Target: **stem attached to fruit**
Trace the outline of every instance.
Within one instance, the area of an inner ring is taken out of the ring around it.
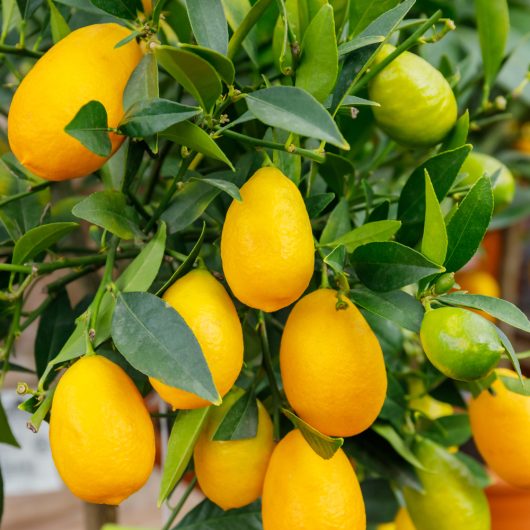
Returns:
[[[162,530],[169,530],[171,526],[179,514],[183,507],[185,503],[191,494],[197,482],[197,477],[195,476],[190,482],[188,486],[177,504],[173,510],[170,516],[166,522]]]

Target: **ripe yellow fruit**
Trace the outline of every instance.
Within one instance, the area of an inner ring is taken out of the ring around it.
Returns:
[[[296,304],[287,320],[281,342],[280,355],[281,371],[285,392],[290,403],[300,417],[324,434],[332,436],[352,436],[365,430],[375,421],[384,403],[387,387],[387,379],[382,351],[376,337],[360,312],[348,299],[342,299],[348,304],[346,309],[336,310],[338,292],[331,289],[320,289],[307,295]]]
[[[93,100],[101,102],[106,107],[109,127],[117,127],[124,113],[122,98],[127,81],[143,55],[140,47],[134,40],[119,48],[115,48],[116,44],[130,34],[131,30],[113,23],[87,26],[72,32],[49,50],[34,66],[19,86],[13,98],[8,118],[8,137],[11,149],[22,165],[37,175],[48,180],[59,181],[84,176],[100,168],[107,159],[94,154],[64,130],[83,105]],[[121,144],[125,137],[114,134],[110,134],[113,153]]]
[[[238,389],[229,394],[220,407],[214,408],[211,412],[206,425],[195,447],[194,454],[195,469],[200,487],[205,495],[213,502],[225,510],[242,507],[255,501],[261,496],[266,471],[274,447],[273,426],[270,417],[263,405],[258,400],[258,430],[255,438],[230,441],[213,441],[212,439],[225,416],[237,400],[244,392]]]
[[[494,395],[485,390],[476,399],[472,399],[469,404],[469,414],[473,435],[478,449],[490,468],[508,483],[523,488],[530,488],[530,453],[529,449],[530,431],[530,397],[525,396],[509,391],[499,379],[492,384]],[[496,373],[503,376],[517,378],[516,373],[511,370],[499,369]]]
[[[235,296],[248,306],[270,312],[286,307],[298,299],[308,286],[314,270],[314,246],[311,225],[303,199],[297,187],[278,169],[266,167],[257,171],[241,188],[242,202],[233,201],[227,212],[221,238],[221,255],[226,279]]]
[[[406,486],[403,491],[408,513],[415,527],[419,530],[452,530],[456,529],[475,530],[490,530],[490,513],[487,499],[482,489],[474,483],[470,477],[470,472],[463,463],[444,449],[431,441],[424,439],[416,444],[415,453],[424,469],[417,468],[416,472],[425,491],[421,492]]]
[[[443,139],[455,124],[457,116],[457,106],[455,97],[450,86],[441,73],[421,57],[409,52],[404,52],[383,69],[370,83],[369,92],[370,99],[379,103],[380,107],[373,108],[376,120],[381,128],[396,141],[410,146],[428,146],[437,144]],[[396,49],[393,45],[385,44],[376,57],[375,64],[379,64]]]
[[[395,530],[416,530],[416,529],[406,509],[401,507],[396,517],[395,522]]]
[[[364,503],[356,475],[347,457],[340,448],[330,460],[325,460],[315,453],[297,429],[289,433],[275,448],[266,474],[262,502],[263,529],[268,530],[366,530],[366,520]]]
[[[243,363],[243,331],[234,304],[223,286],[206,269],[196,269],[179,279],[165,292],[163,299],[179,313],[196,336],[212,375],[214,383],[221,397],[227,393],[236,381]],[[175,409],[195,409],[208,406],[209,402],[189,392],[169,386],[151,377],[151,384],[160,396]]]
[[[116,505],[142,487],[149,477],[153,468],[155,456],[155,438],[152,422],[139,392],[127,374],[118,366],[101,355],[84,356],[69,368],[59,381],[55,392],[51,411],[50,440],[52,455],[56,466],[64,482],[77,497],[92,503]]]

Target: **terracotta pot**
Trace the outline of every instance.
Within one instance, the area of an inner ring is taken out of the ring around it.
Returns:
[[[492,518],[492,525],[491,530],[530,530],[530,490],[525,490],[513,487],[497,478],[494,484],[487,489],[486,492],[490,505]]]

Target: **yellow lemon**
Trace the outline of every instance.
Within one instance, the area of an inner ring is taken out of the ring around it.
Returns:
[[[369,88],[370,99],[379,103],[381,107],[374,107],[374,115],[380,127],[392,138],[398,142],[413,146],[428,146],[437,144],[443,139],[455,124],[457,117],[457,104],[451,87],[441,73],[421,57],[409,52],[403,52],[371,80]],[[380,63],[396,49],[391,45],[385,44],[376,57],[375,64]]]
[[[153,468],[155,455],[155,438],[152,422],[139,392],[131,380],[121,368],[101,355],[85,356],[71,366],[61,378],[55,392],[51,411],[50,440],[52,455],[56,466],[64,482],[77,497],[92,503],[116,505],[142,487],[150,475]]]
[[[395,522],[395,530],[416,530],[416,529],[406,509],[401,507],[396,517]]]
[[[348,299],[343,299],[347,305],[346,309],[336,310],[338,292],[331,289],[320,289],[307,295],[296,304],[287,320],[281,342],[280,355],[281,371],[285,392],[290,403],[300,417],[324,434],[332,436],[351,436],[366,430],[377,417],[385,400],[387,385],[386,371],[382,351],[376,337],[360,312]]]
[[[454,456],[430,440],[422,440],[416,444],[415,453],[424,469],[415,469],[425,491],[421,492],[406,486],[403,491],[407,509],[414,526],[418,530],[452,530],[456,529],[475,530],[490,530],[490,515],[488,503],[484,491],[470,480],[470,471]]]
[[[195,447],[194,454],[195,469],[200,486],[205,496],[225,510],[242,507],[258,499],[262,493],[264,479],[267,468],[274,446],[272,422],[264,406],[258,400],[258,430],[255,438],[230,441],[213,441],[212,439],[225,416],[243,392],[238,389],[229,394],[221,406],[213,409],[208,419],[207,424]]]
[[[296,185],[277,169],[266,167],[257,171],[241,188],[242,202],[233,201],[227,213],[222,233],[221,250],[223,268],[227,281],[235,296],[248,306],[270,312],[286,307],[298,299],[308,286],[314,270],[314,246],[310,221],[301,195]]]
[[[179,313],[196,336],[212,375],[214,383],[221,397],[230,390],[238,376],[243,362],[243,337],[242,328],[234,305],[224,287],[206,269],[196,269],[175,282],[164,294],[163,299]],[[161,397],[175,409],[193,409],[209,406],[209,402],[187,391],[171,387],[151,377],[151,384]]]
[[[358,481],[352,466],[345,454],[340,448],[330,460],[325,460],[315,453],[297,429],[289,433],[275,448],[266,474],[262,502],[263,529],[268,530],[366,530],[366,520],[364,503]]]
[[[485,390],[476,399],[472,399],[469,405],[469,415],[473,434],[477,447],[490,468],[509,484],[524,488],[530,488],[530,453],[529,449],[530,431],[530,397],[521,395],[508,390],[499,379],[492,384],[493,394]],[[509,377],[517,378],[516,373],[510,370],[499,369],[496,374]]]
[[[8,118],[8,137],[11,149],[20,162],[33,173],[48,180],[60,181],[84,176],[98,169],[105,163],[106,159],[91,152],[76,139],[63,130],[75,116],[82,106],[95,99],[105,105],[109,127],[117,127],[124,113],[122,101],[124,89],[131,74],[142,58],[141,48],[134,40],[118,48],[114,46],[130,34],[131,30],[113,23],[87,26],[74,31],[51,48],[34,66],[21,83],[13,98]],[[110,134],[113,153],[120,145],[125,137],[114,134]]]

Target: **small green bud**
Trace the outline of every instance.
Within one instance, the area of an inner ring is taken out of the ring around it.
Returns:
[[[434,288],[434,292],[437,294],[442,294],[447,292],[452,289],[455,284],[454,272],[450,273],[446,273],[441,275],[436,282]]]

